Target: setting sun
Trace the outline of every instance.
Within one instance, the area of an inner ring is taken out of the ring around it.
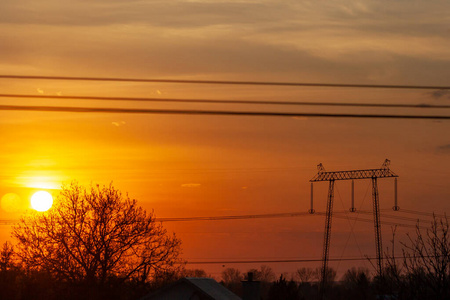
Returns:
[[[35,193],[34,193],[32,197],[31,198],[31,204],[32,208],[36,210],[41,212],[46,211],[51,208],[51,207],[53,203],[53,198],[51,194],[45,191],[39,191]]]

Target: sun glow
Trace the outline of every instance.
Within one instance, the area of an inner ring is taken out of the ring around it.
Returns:
[[[52,207],[53,202],[53,198],[51,194],[45,191],[39,191],[35,193],[34,193],[32,197],[31,198],[31,204],[32,208],[38,211],[42,212],[46,211]]]

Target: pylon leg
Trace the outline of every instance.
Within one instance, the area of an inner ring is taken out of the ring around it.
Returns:
[[[354,180],[352,180],[351,185],[351,198],[352,202],[351,202],[352,204],[351,205],[350,212],[356,212],[356,210],[354,202],[355,199],[354,194]]]
[[[326,287],[327,283],[328,271],[329,273],[328,266],[328,259],[330,243],[331,234],[332,214],[334,194],[334,180],[330,180],[329,185],[328,197],[326,214],[325,227],[324,243],[323,252],[323,259],[321,285],[321,297],[323,300],[324,291]]]
[[[379,199],[377,183],[377,178],[373,176],[372,181],[372,185],[373,207],[374,224],[375,234],[375,241],[377,261],[378,273],[379,276],[383,275],[382,274],[382,244],[381,233],[380,216]]]
[[[313,184],[311,181],[311,193],[310,191],[311,199],[311,204],[310,202],[311,206],[309,207],[311,207],[309,211],[307,211],[311,214],[314,214],[315,212],[313,205]]]

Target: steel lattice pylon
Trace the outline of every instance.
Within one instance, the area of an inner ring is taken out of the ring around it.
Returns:
[[[375,239],[375,243],[377,260],[378,274],[381,275],[382,271],[382,241],[381,236],[380,217],[379,196],[378,191],[377,178],[373,176],[372,181],[372,185],[373,207],[374,225]]]
[[[380,219],[379,197],[378,190],[377,178],[382,178],[399,177],[389,169],[390,160],[386,159],[381,168],[377,169],[326,172],[322,164],[318,164],[318,174],[311,179],[311,206],[310,213],[314,213],[312,194],[313,190],[312,185],[313,182],[324,181],[329,181],[329,188],[327,200],[327,206],[325,224],[324,242],[321,281],[321,293],[323,298],[328,278],[328,258],[330,245],[333,203],[334,197],[334,185],[336,180],[372,179],[372,185],[373,211],[374,219],[375,241],[377,260],[378,275],[382,275],[382,245]],[[396,194],[394,210],[398,210]],[[352,200],[352,207],[350,211],[354,212],[353,199]],[[397,191],[397,185],[395,185],[395,194]],[[352,196],[353,194],[353,183],[352,185]]]

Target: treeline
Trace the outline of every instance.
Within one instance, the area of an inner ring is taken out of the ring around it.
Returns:
[[[11,245],[7,242],[2,246],[0,261],[0,299],[22,300],[29,299],[44,300],[63,299],[67,300],[82,299],[137,300],[148,294],[172,283],[183,277],[213,277],[201,269],[180,269],[175,272],[167,272],[160,274],[151,282],[140,282],[133,280],[122,282],[117,278],[110,278],[104,286],[93,285],[88,282],[73,283],[56,279],[50,274],[44,271],[29,271],[25,267],[14,264]],[[427,273],[427,268],[411,272],[405,270],[402,266],[402,273],[392,271],[392,266],[388,263],[383,276],[373,276],[368,268],[353,268],[348,270],[337,280],[335,271],[331,269],[331,275],[328,279],[329,284],[324,291],[324,299],[335,300],[370,299],[394,299],[398,300],[409,299],[450,299],[449,277],[448,269],[444,279],[439,273]],[[253,280],[261,281],[261,300],[314,300],[321,299],[322,288],[319,268],[299,268],[295,273],[278,275],[268,266],[263,265],[258,269],[246,270],[253,273]],[[242,281],[247,279],[247,273],[234,268],[227,268],[222,272],[221,277],[215,279],[239,296],[243,295]],[[441,285],[437,284],[440,280]]]
[[[269,266],[262,265],[259,269],[250,269],[245,273],[241,273],[238,269],[232,268],[225,269],[222,273],[222,284],[229,289],[238,295],[242,295],[242,281],[247,279],[249,272],[253,273],[253,280],[261,282],[261,299],[285,299],[289,300],[306,299],[319,299],[321,296],[321,268],[315,268],[315,269],[303,267],[296,270],[296,272],[288,274],[287,273],[277,276]],[[353,268],[348,270],[338,282],[336,279],[336,271],[329,268],[327,281],[331,283],[327,288],[327,299],[374,299],[377,293],[369,270],[365,268]]]
[[[445,300],[450,299],[450,240],[449,223],[447,217],[439,219],[434,217],[429,227],[425,229],[417,224],[415,234],[407,235],[407,242],[401,243],[401,256],[396,256],[392,247],[385,250],[384,267],[381,274],[372,275],[368,269],[358,268],[347,270],[343,276],[337,280],[335,271],[331,269],[327,270],[326,286],[321,286],[321,269],[301,268],[293,274],[283,274],[277,280],[273,281],[275,275],[268,266],[264,266],[259,270],[248,270],[254,273],[255,280],[260,280],[262,287],[262,299],[272,300],[279,299],[295,300],[299,299],[306,300],[326,299],[330,300],[353,299],[420,300],[426,299]],[[223,284],[239,295],[243,292],[238,282],[246,278],[236,269],[226,269],[222,274]]]
[[[185,276],[202,275],[191,271],[187,271],[182,268],[174,269],[171,271],[164,271],[159,274],[155,274],[154,280],[148,281],[143,281],[136,278],[132,278],[125,280],[117,276],[110,276],[101,286],[98,282],[87,280],[71,281],[60,278],[54,274],[44,269],[37,270],[29,268],[18,259],[13,247],[9,242],[5,242],[2,246],[0,253],[0,299],[17,300],[54,300],[58,299],[71,300],[79,299],[96,300],[102,299],[119,300],[136,300],[147,294],[160,288]]]

